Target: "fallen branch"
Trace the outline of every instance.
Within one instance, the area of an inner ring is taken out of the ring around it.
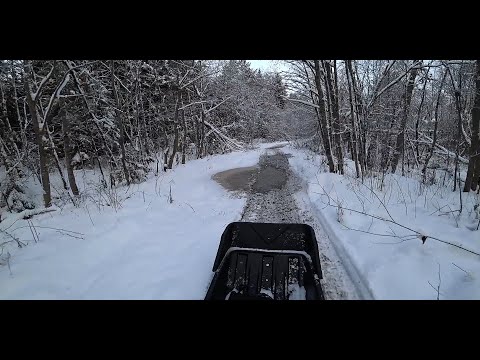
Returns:
[[[21,241],[17,238],[11,234],[5,231],[0,229],[0,233],[4,233],[5,234],[11,238],[13,239],[11,240],[9,240],[2,243],[0,243],[0,247],[1,247],[6,244],[12,242],[16,242],[18,247],[21,248],[24,246],[26,246],[26,244]]]
[[[443,151],[443,154],[446,155],[454,157],[457,155],[437,143],[435,143],[435,147]],[[427,140],[428,141],[419,141],[419,143],[422,143],[430,145],[433,143],[433,139],[426,135],[422,133],[418,134]],[[458,160],[466,164],[469,162],[466,158],[460,156],[459,155]],[[414,130],[409,128],[408,130],[413,132]],[[410,141],[415,142],[415,139]]]
[[[210,128],[214,133],[218,135],[231,150],[238,150],[243,148],[243,145],[235,140],[230,138],[224,134],[214,126],[208,122],[209,121],[203,120],[204,124]]]
[[[76,234],[79,235],[84,236],[84,234],[82,233],[73,231],[60,228],[57,228],[45,226],[33,226],[36,228],[47,229],[54,230],[66,233]],[[28,227],[30,226],[21,226],[11,231],[16,231],[16,230]]]
[[[452,266],[453,265],[462,271],[466,273],[469,277],[473,279],[473,276],[468,272],[459,266],[452,262]]]
[[[17,214],[19,215],[21,219],[29,219],[36,215],[52,212],[58,210],[54,208],[42,208],[38,209],[35,209],[25,210]]]
[[[188,203],[185,202],[185,204],[189,206],[193,211],[194,212],[196,212],[192,206]]]
[[[374,233],[369,231],[351,228],[344,224],[340,224],[347,229],[347,230],[360,232],[365,233],[371,235],[383,237],[390,237],[397,238],[401,239],[401,241],[393,243],[387,243],[390,244],[394,244],[410,240],[414,240],[418,237],[415,235],[408,235],[402,236],[387,234]],[[381,243],[384,244],[388,244],[386,243]]]

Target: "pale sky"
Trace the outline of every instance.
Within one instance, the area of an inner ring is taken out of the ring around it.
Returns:
[[[250,66],[254,69],[259,69],[263,72],[267,70],[271,67],[272,63],[272,61],[268,60],[246,60],[252,65]]]
[[[263,72],[270,70],[276,70],[280,71],[286,69],[286,66],[279,61],[277,60],[246,60],[252,65],[250,66],[254,69],[259,69]]]

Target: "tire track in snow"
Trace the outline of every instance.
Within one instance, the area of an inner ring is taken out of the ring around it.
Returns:
[[[352,272],[343,264],[350,261],[345,259],[345,253],[341,257],[335,247],[331,238],[319,220],[319,216],[313,216],[314,212],[305,188],[295,195],[296,200],[302,210],[300,212],[301,221],[310,225],[314,228],[319,249],[323,275],[323,283],[326,299],[343,300],[352,300],[371,299],[372,297],[369,291],[362,291],[363,285],[362,279],[352,280]]]

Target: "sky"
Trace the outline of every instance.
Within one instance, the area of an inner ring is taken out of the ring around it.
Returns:
[[[269,69],[272,65],[272,61],[270,60],[247,60],[251,65],[251,67],[255,69],[259,69],[263,72]]]
[[[281,64],[278,60],[246,60],[252,65],[250,66],[254,69],[259,69],[263,72],[270,70],[277,70],[281,71],[286,69],[285,65]]]

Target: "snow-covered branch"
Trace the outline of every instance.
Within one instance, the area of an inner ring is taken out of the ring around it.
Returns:
[[[291,102],[300,103],[304,105],[310,106],[311,107],[318,108],[320,107],[316,104],[314,104],[314,103],[299,99],[295,99],[287,97],[282,97],[286,100]]]
[[[421,60],[412,64],[400,75],[392,81],[379,91],[373,94],[372,98],[370,100],[367,105],[367,108],[369,108],[373,105],[374,101],[378,98],[386,91],[406,76],[412,69],[421,64]]]
[[[454,158],[456,155],[455,153],[450,151],[437,143],[435,145],[436,148],[442,150],[443,154],[447,155],[450,157]],[[423,143],[427,144],[431,145],[433,143],[433,139],[430,137],[422,133],[419,133],[420,136],[427,140],[428,141]],[[464,158],[465,157],[458,156],[459,161],[460,161],[464,163],[468,163],[468,159]],[[414,132],[414,130],[409,128],[408,130],[409,130],[412,132]]]
[[[31,97],[34,102],[36,102],[39,95],[40,97],[41,93],[41,90],[42,92],[43,88],[47,82],[51,77],[56,66],[56,61],[54,61],[50,70],[46,76],[42,78],[42,79],[40,83],[37,88],[37,90],[33,93],[31,93]],[[33,70],[31,62],[30,65],[30,70],[33,75]]]
[[[205,114],[207,114],[211,112],[224,103],[232,97],[230,96],[226,98],[219,103],[214,106],[211,108],[205,111]]]

